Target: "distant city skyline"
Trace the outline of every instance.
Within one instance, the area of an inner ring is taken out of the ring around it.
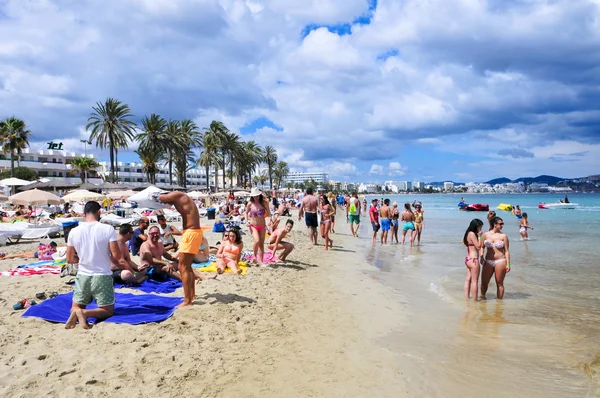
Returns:
[[[135,122],[155,112],[167,119],[191,118],[202,128],[217,119],[246,140],[256,140],[261,146],[272,145],[292,171],[326,172],[339,181],[407,179],[426,181],[483,181],[504,176],[511,178],[548,174],[571,179],[597,173],[600,154],[600,80],[596,62],[600,49],[600,2],[563,0],[527,2],[419,0],[325,0],[300,7],[294,2],[247,1],[230,8],[229,2],[151,1],[114,2],[109,10],[99,2],[56,0],[6,0],[0,4],[0,32],[4,40],[0,55],[0,118],[14,115],[24,120],[32,132],[32,149],[51,140],[61,141],[68,150],[83,153],[87,119],[95,103],[112,96],[131,106]],[[136,161],[135,144],[119,152],[119,161]],[[106,159],[93,144],[86,150]],[[135,15],[136,29],[131,29],[131,15]],[[43,25],[45,34],[34,34]]]

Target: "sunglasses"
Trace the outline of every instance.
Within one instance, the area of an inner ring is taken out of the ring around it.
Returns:
[[[504,225],[504,222],[500,222],[502,223],[496,223],[499,225]]]
[[[160,233],[156,232],[154,233],[149,233],[149,235],[154,235],[152,236],[160,235]]]

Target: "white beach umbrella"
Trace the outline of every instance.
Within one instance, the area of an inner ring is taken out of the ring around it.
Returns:
[[[250,192],[246,191],[236,191],[238,192],[234,192],[234,196],[237,197],[246,197],[250,195]]]
[[[138,193],[132,190],[123,190],[121,191],[116,191],[108,193],[107,196],[112,199],[127,198],[128,198]]]
[[[217,197],[227,197],[229,194],[229,192],[223,191],[222,192],[218,192],[213,194],[212,196]]]
[[[105,199],[106,195],[101,194],[93,192],[86,190],[75,190],[70,193],[66,195],[62,198],[64,202],[88,201],[101,201]]]
[[[36,181],[29,181],[16,178],[12,177],[13,178],[8,178],[1,180],[0,181],[0,186],[21,186],[30,184]]]
[[[160,209],[161,208],[170,208],[171,205],[164,204],[157,201],[153,199],[153,194],[157,192],[161,192],[168,193],[161,189],[154,186],[150,186],[145,189],[141,191],[134,194],[127,199],[128,202],[136,202],[142,208]]]
[[[57,196],[49,192],[43,191],[36,189],[24,191],[17,194],[13,195],[8,198],[11,203],[14,204],[29,206],[42,205],[48,205],[50,204],[57,205],[61,203],[61,199]]]
[[[192,191],[187,194],[190,198],[195,199],[205,198],[209,197],[209,194],[198,191]]]

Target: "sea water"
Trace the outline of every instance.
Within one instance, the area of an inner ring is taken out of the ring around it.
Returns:
[[[398,202],[400,208],[416,199],[423,203],[425,217],[421,246],[370,244],[371,226],[365,216],[360,230],[361,238],[356,240],[377,279],[387,286],[404,308],[405,326],[382,339],[381,343],[396,353],[405,366],[410,396],[447,397],[595,397],[600,395],[600,194],[569,194],[570,202],[580,204],[575,210],[546,210],[537,208],[540,202],[558,202],[563,196],[546,194],[498,195],[414,195],[384,196]],[[487,212],[458,211],[457,205],[462,196],[469,203],[486,203],[505,221],[504,230],[510,239],[511,271],[505,278],[505,300],[496,300],[496,286],[492,277],[486,301],[465,301],[463,289],[465,275],[463,235],[472,218],[481,218],[487,231]],[[529,231],[530,241],[522,241],[519,232],[519,221],[511,213],[495,209],[499,203],[518,205],[529,215],[529,224],[535,228]],[[338,221],[337,232],[347,227]]]

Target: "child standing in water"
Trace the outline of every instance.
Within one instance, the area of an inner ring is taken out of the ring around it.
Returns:
[[[529,240],[528,231],[526,230],[530,229],[534,229],[528,222],[528,217],[527,213],[522,213],[522,217],[520,221],[520,227],[519,231],[522,237],[522,240]]]

